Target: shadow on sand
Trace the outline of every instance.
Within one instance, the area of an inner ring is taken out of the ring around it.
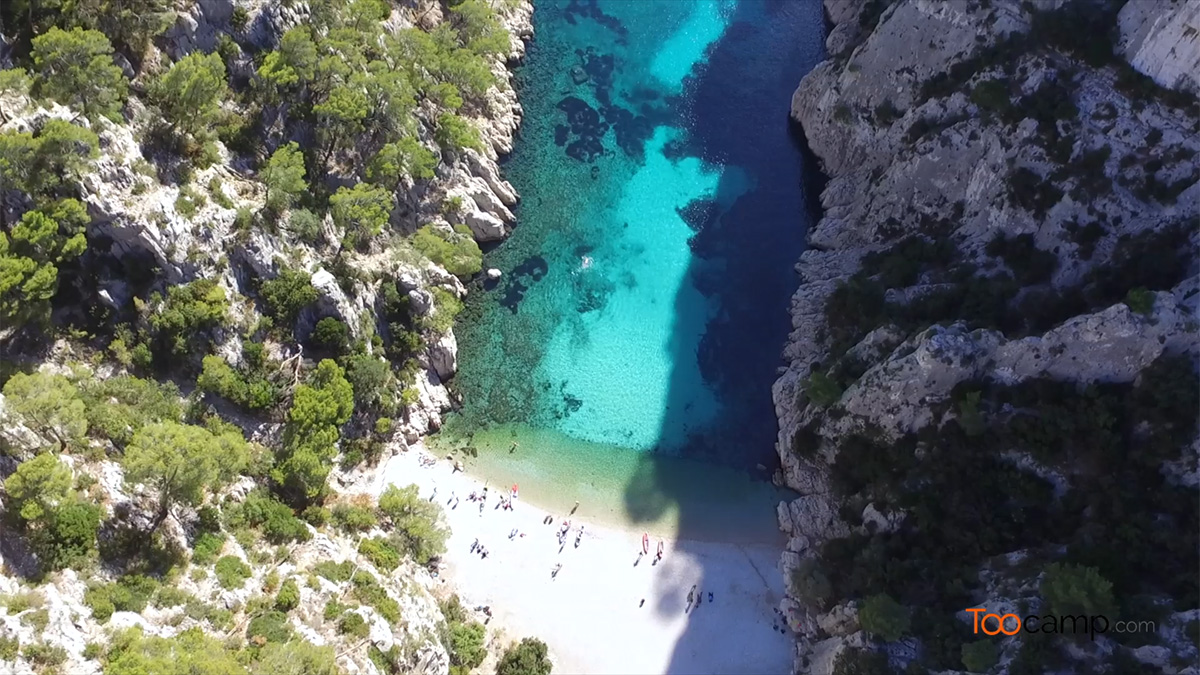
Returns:
[[[718,279],[695,279],[706,294],[718,294],[719,315],[710,319],[698,354],[677,353],[675,363],[698,358],[706,380],[719,388],[728,409],[726,427],[691,443],[682,453],[687,458],[733,464],[763,480],[780,464],[774,450],[776,426],[770,388],[780,365],[780,352],[791,327],[787,307],[797,282],[792,269],[802,250],[805,225],[818,217],[821,176],[799,130],[788,121],[789,98],[800,80],[823,56],[823,18],[820,2],[741,2],[726,33],[710,49],[706,65],[687,83],[689,114],[694,121],[688,151],[714,164],[743,167],[756,183],[728,209],[705,222],[691,244],[695,260],[689,275],[705,274],[711,260],[720,260],[723,270]],[[680,512],[676,551],[700,562],[698,585],[704,605],[690,611],[686,629],[677,640],[668,673],[788,673],[791,668],[791,631],[771,633],[784,584],[776,563],[784,541],[742,547],[746,564],[730,565],[725,557],[713,558],[702,533],[711,530],[712,509],[705,506],[702,495],[713,486],[697,485],[691,477],[678,472],[662,454],[646,453],[624,492],[625,515],[634,523],[652,523],[673,507]],[[733,589],[756,596],[753,616],[725,616],[719,595],[709,602],[706,589]],[[687,422],[678,403],[690,397],[674,377],[660,438],[678,437]],[[653,611],[676,614],[686,609],[689,585],[659,588]],[[722,644],[720,659],[712,661],[714,639]],[[685,317],[678,317],[678,325],[696,325]],[[763,519],[774,519],[774,514],[764,507]],[[676,303],[677,311],[687,311],[683,303]],[[765,645],[767,654],[755,653]]]

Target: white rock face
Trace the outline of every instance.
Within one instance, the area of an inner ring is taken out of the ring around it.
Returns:
[[[1117,47],[1133,67],[1163,86],[1200,93],[1200,0],[1184,0],[1180,2],[1154,2],[1142,1],[1126,2],[1118,16],[1120,39]]]
[[[453,333],[448,333],[435,343],[429,346],[429,355],[432,367],[442,381],[449,379],[457,372],[457,341]]]

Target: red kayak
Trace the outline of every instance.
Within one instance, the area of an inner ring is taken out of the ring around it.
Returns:
[[[643,545],[643,553],[648,553],[649,547],[649,543],[648,534],[644,532],[642,541]]]

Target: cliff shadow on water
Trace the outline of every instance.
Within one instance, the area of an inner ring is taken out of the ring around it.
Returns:
[[[701,158],[706,165],[724,167],[714,197],[702,204],[690,203],[684,216],[696,233],[689,242],[693,257],[686,278],[718,308],[708,319],[696,353],[686,335],[673,335],[674,364],[660,437],[669,439],[688,427],[686,402],[693,397],[687,363],[698,361],[704,381],[722,394],[724,405],[719,425],[691,437],[679,453],[686,458],[734,466],[760,480],[779,466],[774,447],[777,429],[770,389],[781,364],[781,351],[791,329],[788,307],[797,282],[793,268],[803,249],[804,230],[819,218],[819,196],[825,182],[800,128],[789,119],[790,97],[801,78],[823,58],[824,16],[819,1],[738,2],[721,37],[711,44],[685,81],[683,101],[686,141],[680,153]],[[701,556],[714,514],[704,503],[704,493],[720,486],[698,484],[692,474],[680,472],[672,454],[643,453],[633,479],[625,486],[624,507],[631,522],[653,523],[670,507],[679,511],[676,552]],[[721,613],[719,598],[700,611],[677,641],[668,673],[710,672],[718,665],[699,661],[697,656],[711,651],[712,632],[704,629],[705,612]],[[737,581],[745,591],[761,593],[763,613],[770,615],[781,599],[782,579],[774,561],[765,569],[748,551],[746,557],[759,577]],[[727,587],[729,570],[704,568],[698,585],[704,602],[704,588]],[[751,654],[736,672],[757,673],[777,664],[756,663]],[[682,291],[677,298],[677,317],[691,311]],[[666,588],[661,593],[685,596],[689,588]],[[776,515],[765,508],[761,518],[773,520]],[[741,645],[730,645],[732,653],[743,653]],[[719,446],[738,445],[735,452]]]

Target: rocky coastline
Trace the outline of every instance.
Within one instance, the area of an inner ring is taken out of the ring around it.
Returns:
[[[1091,39],[1102,44],[1106,30],[1114,35],[1109,53],[1090,54],[1063,32],[1060,18],[1111,4],[1074,2],[826,0],[828,58],[803,79],[792,98],[791,111],[829,180],[821,195],[822,219],[808,234],[808,247],[796,267],[801,282],[790,307],[793,330],[783,352],[787,367],[772,389],[779,426],[780,481],[803,496],[778,508],[779,523],[790,539],[780,564],[792,594],[783,604],[798,641],[794,672],[824,675],[846,671],[845,654],[883,650],[894,668],[915,661],[926,645],[918,637],[882,644],[859,625],[861,598],[837,597],[818,603],[804,585],[825,544],[904,528],[905,510],[834,486],[840,448],[865,433],[884,445],[953,422],[959,389],[974,381],[1009,387],[1038,377],[1074,383],[1134,383],[1159,357],[1185,355],[1193,366],[1199,352],[1195,251],[1200,179],[1195,60],[1200,49],[1193,27],[1200,3],[1126,3]],[[1186,660],[1195,651],[1166,628],[1155,647],[1131,651],[1137,661],[1161,666],[1166,654]],[[1196,489],[1194,441],[1177,463],[1162,465],[1174,483]],[[1161,250],[1184,260],[1163,278],[1139,274],[1132,269]],[[999,672],[1007,672],[1018,646],[1011,640],[1001,650]],[[995,584],[984,583],[979,599],[1005,597]],[[1184,625],[1195,611],[1174,614],[1168,625]],[[1029,461],[1029,470],[1047,475],[1057,469]],[[985,302],[998,305],[989,315],[974,309]]]
[[[194,199],[183,181],[157,180],[146,153],[145,133],[155,122],[137,97],[130,98],[122,121],[88,121],[62,105],[34,99],[18,89],[0,92],[0,131],[16,133],[40,129],[47,120],[66,120],[96,132],[102,152],[80,180],[78,194],[88,213],[89,256],[104,259],[94,280],[76,289],[82,311],[119,313],[142,302],[129,279],[131,269],[158,269],[158,290],[208,279],[237,301],[230,310],[235,324],[213,331],[213,351],[234,368],[243,367],[250,331],[263,317],[252,300],[260,284],[296,267],[309,274],[317,298],[297,318],[295,336],[311,336],[319,320],[332,317],[343,323],[352,338],[370,340],[383,298],[382,282],[394,278],[418,322],[439,313],[438,293],[462,298],[466,286],[443,266],[410,251],[371,250],[338,256],[279,227],[246,228],[242,214],[265,207],[265,185],[241,154],[216,141],[216,162],[189,175],[191,185],[209,185],[211,199]],[[136,627],[152,638],[172,638],[198,627],[222,638],[244,631],[264,592],[274,594],[281,579],[301,578],[291,628],[311,644],[336,646],[338,668],[348,673],[402,672],[445,675],[452,668],[444,611],[448,589],[428,568],[406,559],[390,570],[363,553],[358,536],[316,529],[297,543],[270,551],[249,541],[228,539],[220,550],[248,565],[245,583],[233,590],[212,575],[195,574],[172,582],[171,593],[192,598],[184,609],[155,599],[149,608],[96,615],[92,586],[117,576],[109,569],[89,579],[68,568],[30,586],[39,565],[18,532],[0,533],[0,596],[8,611],[0,610],[0,669],[22,675],[42,672],[30,645],[71,673],[102,673],[96,650],[114,631]],[[502,177],[497,159],[511,151],[522,114],[509,69],[520,62],[532,33],[532,5],[526,0],[496,3],[496,16],[510,37],[510,51],[490,62],[497,82],[468,116],[483,143],[445,155],[434,138],[440,110],[427,102],[415,110],[417,138],[436,152],[437,170],[428,181],[404,177],[395,192],[390,226],[406,236],[425,226],[448,232],[465,227],[478,242],[500,240],[512,229],[518,194]],[[181,4],[172,24],[151,46],[147,72],[194,52],[221,52],[233,81],[249,81],[258,65],[249,54],[278,48],[285,31],[309,22],[309,3],[203,0]],[[455,373],[457,344],[449,321],[427,321],[411,392],[382,449],[390,456],[437,428],[452,402],[444,384]],[[98,381],[124,375],[125,369],[76,340],[60,339],[48,347],[21,340],[15,325],[0,326],[6,365]],[[153,498],[150,488],[133,490],[124,482],[121,464],[93,439],[90,453],[59,457],[81,479],[93,477],[87,498],[136,529]],[[341,577],[320,567],[336,561],[384,580],[376,588],[386,599],[354,609],[366,634],[360,640],[329,621],[329,606],[361,592],[359,574]],[[4,476],[12,474],[18,457],[49,445],[48,438],[25,426],[0,395],[0,439],[10,456],[2,456]],[[390,7],[384,30],[434,29],[451,19],[437,0],[415,0]],[[286,427],[277,416],[246,414],[231,407],[220,409],[220,418],[237,425],[254,446],[278,447]],[[334,469],[328,480],[335,500],[378,499],[377,469]],[[197,534],[192,511],[164,522],[158,534],[188,553]],[[286,367],[308,358],[299,342],[267,342],[268,358]],[[239,504],[256,485],[245,476],[213,498],[213,503]],[[337,241],[332,219],[324,218],[318,240]],[[1,208],[19,213],[25,206],[11,190]],[[0,69],[13,67],[6,44],[0,46]],[[276,128],[266,154],[285,143]],[[134,68],[118,53],[114,60],[133,78]],[[316,143],[317,129],[300,130],[307,143]],[[392,617],[386,598],[399,599]]]

